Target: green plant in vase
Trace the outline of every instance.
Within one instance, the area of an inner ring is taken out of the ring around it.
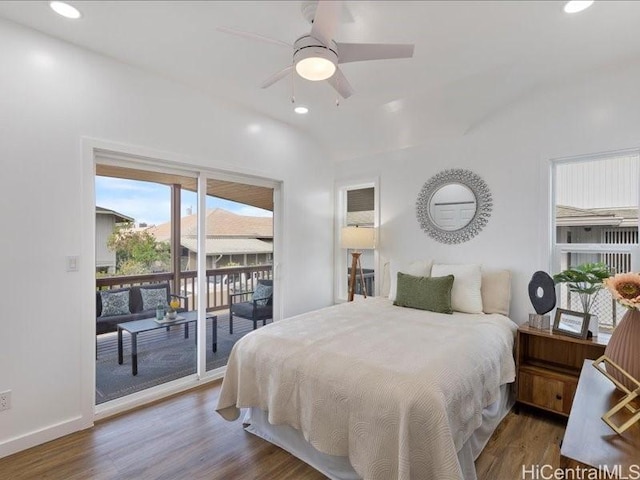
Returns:
[[[581,302],[583,312],[589,314],[598,294],[604,287],[603,281],[611,276],[609,267],[605,263],[598,262],[596,263],[585,263],[572,268],[567,269],[553,276],[555,284],[563,283],[567,284],[569,291],[578,294]]]

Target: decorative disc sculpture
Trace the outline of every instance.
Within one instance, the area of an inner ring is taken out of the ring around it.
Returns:
[[[550,316],[546,314],[552,310],[556,304],[555,281],[545,271],[536,271],[533,275],[529,283],[528,288],[529,296],[532,304],[537,314],[530,314],[529,319],[529,326],[540,329],[548,329],[550,326]]]
[[[550,277],[545,271],[536,271],[533,275],[528,285],[529,296],[532,304],[538,315],[543,315],[551,311],[556,306],[556,301],[555,284],[552,277]],[[539,295],[538,289],[542,290],[542,295]]]

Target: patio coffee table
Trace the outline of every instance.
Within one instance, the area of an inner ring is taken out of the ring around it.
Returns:
[[[118,363],[123,365],[123,345],[122,332],[127,331],[131,337],[131,345],[132,375],[137,375],[138,369],[137,335],[143,332],[151,331],[177,325],[184,324],[184,333],[185,339],[189,338],[189,324],[197,321],[197,311],[191,311],[189,312],[183,312],[178,314],[179,319],[171,322],[158,323],[154,317],[123,323],[117,324],[118,346]],[[207,314],[206,319],[212,319],[212,351],[217,352],[217,316],[213,315]],[[196,343],[197,341],[197,328],[196,330]]]

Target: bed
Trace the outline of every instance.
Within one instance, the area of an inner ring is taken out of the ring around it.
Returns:
[[[378,297],[329,307],[273,323],[243,337],[231,352],[216,411],[226,419],[235,421],[246,407],[247,430],[285,449],[333,479],[475,479],[474,461],[512,404],[509,385],[515,378],[513,343],[517,325],[503,314],[438,313],[396,306],[389,298]]]

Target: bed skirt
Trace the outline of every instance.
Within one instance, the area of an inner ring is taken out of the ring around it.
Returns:
[[[347,457],[328,455],[320,452],[305,440],[301,432],[288,426],[279,426],[271,425],[267,419],[267,413],[257,408],[249,408],[246,413],[244,420],[245,430],[285,450],[325,475],[332,480],[363,480],[352,467]],[[472,435],[462,447],[458,453],[458,458],[465,480],[476,480],[475,461],[482,451],[495,430],[514,404],[514,396],[511,388],[513,384],[505,384],[500,387],[499,399],[484,409],[482,415],[482,424]]]

